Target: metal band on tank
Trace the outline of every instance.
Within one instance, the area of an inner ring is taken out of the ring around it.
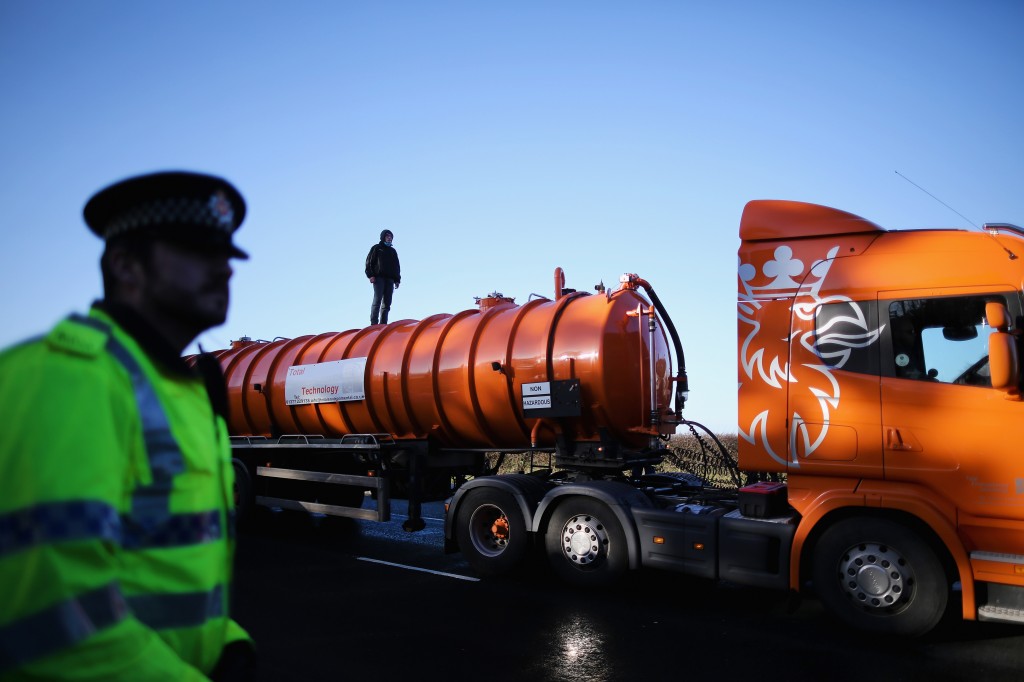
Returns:
[[[555,333],[557,329],[559,321],[569,303],[574,300],[583,296],[589,296],[584,292],[575,292],[560,297],[556,302],[556,308],[552,315],[551,321],[548,330],[548,336],[546,344],[547,368],[548,380],[555,380],[554,363],[554,351]]]
[[[509,331],[509,337],[506,347],[505,364],[511,363],[513,359],[513,347],[517,339],[519,329],[528,312],[546,302],[551,302],[551,299],[534,299],[528,301],[518,308]],[[515,394],[514,381],[512,375],[506,375],[506,379],[509,405],[514,405],[518,404],[518,398]],[[513,409],[512,413],[520,428],[524,438],[529,436],[530,428],[526,425],[525,417],[521,415],[521,410]]]
[[[368,376],[364,377],[365,392],[368,416],[376,432],[384,432],[395,433],[398,429],[386,427],[379,415],[384,415],[394,428],[396,421],[391,412],[388,394],[388,374],[382,371],[380,398],[384,405],[377,406],[374,397],[374,391],[369,390],[373,385],[372,370],[385,339],[399,329],[400,322],[392,322],[380,330],[369,327],[365,328],[368,337],[370,329],[377,333],[370,341],[370,348],[367,354],[372,361],[368,361],[365,369]],[[350,349],[353,344],[349,344],[346,351]]]
[[[431,386],[435,403],[442,429],[450,440],[454,440],[455,430],[452,424],[446,415],[438,384],[440,358],[446,338],[456,323],[474,314],[479,314],[479,311],[470,309],[459,312],[449,318],[441,328],[434,350],[431,369]]]
[[[485,329],[492,319],[508,309],[499,304],[481,312],[480,318],[472,335],[468,353],[466,377],[467,381],[467,393],[478,424],[488,441],[495,443],[500,442],[493,428],[488,421],[480,404],[480,400],[476,385],[476,360],[479,347],[480,339]]]
[[[351,359],[350,353],[357,342],[361,339],[369,336],[374,328],[372,326],[362,328],[358,330],[349,330],[340,334],[338,338],[345,337],[346,342],[341,351],[340,359]],[[365,408],[372,422],[373,421],[372,398],[368,389],[369,383],[366,379],[366,374],[372,370],[372,359],[368,356],[363,378],[364,384]],[[350,413],[350,407],[345,402],[337,403],[344,424],[349,433],[357,433],[361,430],[356,428],[353,417]],[[371,340],[371,350],[373,344]]]
[[[264,413],[263,424],[270,425],[270,397],[273,393],[271,384],[264,378],[259,381],[254,381],[253,376],[264,354],[274,346],[276,342],[254,341],[255,342],[214,353],[220,362],[227,386],[229,405],[229,432],[253,435],[265,433],[259,429],[255,409],[250,403],[250,395],[254,406],[258,400]],[[232,380],[238,381],[236,377],[240,366],[244,368],[238,390],[232,391]],[[261,390],[246,391],[244,387],[260,385]],[[245,426],[241,429],[238,428],[239,423]],[[265,432],[270,433],[269,425]]]
[[[323,347],[315,357],[315,363],[327,362],[326,357],[338,335],[337,333],[326,332],[314,336],[306,342],[302,352],[303,355],[308,352],[319,342],[323,342]],[[341,403],[313,403],[314,410],[314,414],[320,426],[319,433],[326,434],[331,432],[322,410],[331,406],[337,406]]]
[[[313,335],[306,335],[295,338],[283,340],[280,346],[274,349],[273,357],[268,368],[268,384],[272,385],[275,391],[279,382],[281,396],[286,396],[285,385],[288,368],[296,363],[298,357],[304,352],[306,343]],[[297,417],[297,410],[312,405],[288,405],[285,400],[268,400],[268,416],[275,435],[302,433],[300,422]],[[279,372],[279,367],[285,367],[284,372]]]
[[[412,425],[416,435],[420,437],[426,437],[428,430],[417,418],[413,406],[413,402],[409,392],[410,384],[410,368],[415,346],[421,335],[436,322],[452,316],[448,314],[436,314],[422,320],[414,326],[402,357],[402,373],[401,392],[404,407]]]

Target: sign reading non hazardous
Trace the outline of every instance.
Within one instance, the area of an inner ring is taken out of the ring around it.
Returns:
[[[312,364],[291,366],[288,370],[285,382],[286,405],[297,405],[361,400],[365,398],[364,381],[366,357]]]
[[[523,396],[523,408],[526,410],[532,409],[547,408],[551,407],[551,395],[545,395],[541,396]]]
[[[524,399],[529,396],[550,395],[551,391],[551,382],[535,382],[533,383],[524,383],[522,386],[522,394]]]
[[[551,390],[550,382],[535,382],[522,384],[522,402],[524,411],[529,410],[543,409],[551,407],[551,398],[550,394]]]
[[[554,417],[573,417],[580,416],[580,385],[578,379],[525,383],[521,386],[524,417],[531,418]]]

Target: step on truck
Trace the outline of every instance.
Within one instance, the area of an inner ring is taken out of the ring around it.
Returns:
[[[966,619],[1024,623],[1024,465],[1018,440],[1024,409],[1020,357],[1024,308],[1024,230],[1008,224],[986,224],[982,230],[890,230],[836,209],[796,201],[751,201],[742,212],[737,285],[738,459],[707,428],[682,416],[688,390],[682,344],[670,317],[648,281],[625,274],[615,290],[575,291],[556,268],[553,297],[532,294],[522,306],[498,292],[479,298],[475,309],[341,332],[266,342],[244,339],[217,354],[228,380],[239,510],[243,517],[255,504],[388,521],[392,496],[410,499],[406,530],[422,528],[421,501],[448,497],[445,524],[445,549],[461,552],[480,574],[492,576],[517,572],[532,552],[545,552],[555,573],[568,582],[600,589],[634,569],[653,567],[740,585],[813,592],[834,617],[859,630],[913,636],[927,633],[951,610]],[[537,465],[522,473],[497,474],[502,456],[526,452]],[[687,431],[696,445],[683,471],[668,438]],[[367,490],[377,497],[376,510],[362,509]]]

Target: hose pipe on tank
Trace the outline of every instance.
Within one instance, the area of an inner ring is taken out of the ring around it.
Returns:
[[[634,282],[645,290],[649,296],[653,305],[659,313],[672,340],[679,367],[676,380],[676,387],[674,399],[674,414],[677,419],[681,419],[682,410],[688,394],[688,381],[685,368],[685,360],[681,343],[676,329],[667,311],[651,285],[644,279],[633,274]]]
[[[538,418],[534,424],[531,430],[530,438],[531,442],[531,448],[536,449],[538,445],[539,434],[542,428],[546,428],[551,434],[557,438],[561,433],[561,426],[545,418]]]

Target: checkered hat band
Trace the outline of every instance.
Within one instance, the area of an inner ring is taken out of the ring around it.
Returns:
[[[133,206],[112,220],[105,231],[105,237],[109,239],[132,231],[169,225],[187,225],[204,228],[210,228],[230,236],[235,227],[232,209],[229,204],[216,205],[215,200],[190,197],[181,197],[155,200]]]

